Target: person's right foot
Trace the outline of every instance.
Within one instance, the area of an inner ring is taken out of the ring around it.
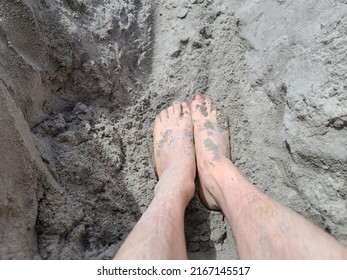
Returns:
[[[225,160],[229,158],[229,135],[226,121],[217,109],[212,108],[212,103],[210,99],[204,98],[201,94],[197,94],[191,104],[192,117],[194,129],[195,150],[196,154],[198,174],[199,184],[199,192],[201,200],[207,208],[214,210],[220,210],[218,203],[218,196],[220,193],[219,186],[214,178],[218,178],[219,170]]]

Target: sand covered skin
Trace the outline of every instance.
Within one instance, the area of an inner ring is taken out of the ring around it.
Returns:
[[[228,117],[233,161],[248,178],[267,194],[305,216],[347,245],[347,113],[346,54],[347,4],[342,0],[328,1],[253,1],[249,0],[221,1],[195,0],[188,1],[102,0],[69,0],[19,1],[3,0],[0,4],[0,156],[0,259],[110,259],[151,201],[156,180],[151,161],[152,128],[155,115],[176,99],[190,101],[196,91],[205,92]],[[194,259],[218,259],[237,258],[236,245],[221,213],[207,211],[195,197],[186,211],[186,233],[189,256]]]

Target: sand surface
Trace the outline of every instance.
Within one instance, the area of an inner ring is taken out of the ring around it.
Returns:
[[[197,90],[208,94],[229,119],[232,159],[242,172],[265,193],[300,213],[347,245],[347,3],[343,0],[265,0],[261,1],[247,0],[171,0],[167,1],[131,0],[0,0],[0,259],[110,259],[150,203],[156,181],[150,157],[153,121],[156,114],[176,99],[190,101]],[[196,197],[188,207],[186,214],[186,233],[189,256],[193,259],[221,259],[238,258],[233,238],[222,214],[207,211]]]

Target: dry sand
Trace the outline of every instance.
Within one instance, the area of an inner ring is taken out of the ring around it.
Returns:
[[[341,241],[347,244],[347,25],[347,3],[343,0],[328,1],[322,0],[237,0],[229,1],[193,0],[189,1],[109,0],[0,0],[0,259],[110,259],[150,202],[156,180],[149,154],[153,119],[158,112],[176,99],[189,101],[196,91],[206,92],[228,117],[232,144],[231,151],[233,161],[248,178],[267,194],[300,213]],[[221,214],[207,211],[195,197],[186,211],[186,235],[190,259],[217,259],[238,258],[233,238]]]

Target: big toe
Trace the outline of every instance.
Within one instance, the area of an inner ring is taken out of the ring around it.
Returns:
[[[191,109],[188,103],[186,102],[182,102],[181,105],[182,110],[182,114],[183,118],[187,119],[191,119]]]
[[[200,94],[197,94],[194,98],[192,102],[191,103],[191,108],[190,106],[193,116],[198,116],[202,115],[201,112],[201,108],[205,102],[205,98]]]

